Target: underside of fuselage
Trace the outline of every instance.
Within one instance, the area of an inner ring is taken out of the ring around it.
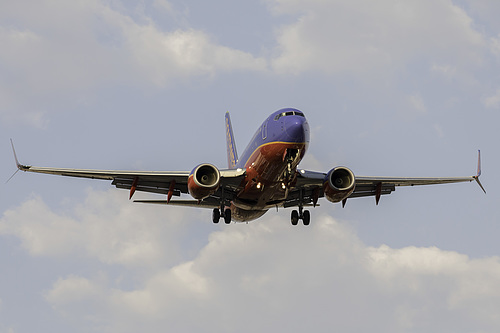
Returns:
[[[231,216],[233,221],[238,222],[246,222],[254,220],[259,218],[265,214],[268,210],[249,210],[241,209],[233,205],[231,205]]]

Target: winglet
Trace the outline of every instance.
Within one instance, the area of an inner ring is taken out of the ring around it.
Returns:
[[[477,176],[478,178],[481,174],[481,159],[480,150],[478,150],[478,163],[477,172]]]
[[[238,160],[238,156],[232,128],[229,112],[226,112],[225,117],[226,136],[227,150],[228,167],[231,169],[234,169]]]
[[[25,171],[28,167],[21,165],[18,160],[14,146],[13,141],[14,140],[10,139],[13,152],[16,164],[17,169],[14,173],[6,182],[6,184],[16,175],[19,170],[21,170]]]
[[[23,165],[19,163],[12,139],[10,139],[13,152],[17,169],[22,171],[26,171],[31,167],[29,166]]]
[[[477,175],[473,177],[474,179],[478,184],[483,191],[485,194],[486,192],[484,188],[479,179],[479,178],[481,174],[481,157],[480,150],[478,150],[478,162],[477,171]]]
[[[21,166],[18,160],[16,152],[14,146],[12,138],[10,139],[13,152],[16,164],[16,166],[19,170],[20,169],[20,165]]]

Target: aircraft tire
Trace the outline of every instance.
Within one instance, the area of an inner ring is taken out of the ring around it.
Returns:
[[[303,219],[302,217],[303,223],[306,227],[307,226],[310,224],[310,212],[307,210],[306,209],[303,213]]]
[[[296,225],[298,224],[299,216],[298,212],[296,211],[298,210],[293,210],[291,213],[291,224],[295,226]]]
[[[230,209],[226,209],[224,213],[224,220],[226,224],[230,224],[231,222],[231,211]]]
[[[220,219],[220,210],[218,208],[214,208],[213,210],[212,217],[213,223],[218,223]]]

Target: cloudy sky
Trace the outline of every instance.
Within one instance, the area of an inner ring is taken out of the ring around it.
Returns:
[[[0,173],[4,179],[0,188],[0,332],[190,332],[194,331],[217,332],[333,332],[498,332],[500,328],[500,242],[498,129],[500,105],[500,2],[493,0],[379,0],[260,0],[252,1],[148,0],[28,1],[0,1]],[[261,122],[272,112],[283,107],[297,107],[305,113],[311,127],[311,145],[301,167],[322,172],[340,164],[350,167],[356,175],[371,176],[470,176],[476,173],[477,148],[482,150],[484,195],[475,183],[399,189],[376,205],[373,198],[350,200],[344,209],[324,201],[312,213],[311,227],[291,227],[288,210],[272,211],[251,224],[212,225],[210,210],[139,205],[128,202],[128,193],[103,182],[23,173],[4,184],[15,170],[9,139],[13,137],[21,163],[42,166],[134,170],[190,170],[201,161],[225,167],[224,112],[230,110],[238,149],[242,151]]]

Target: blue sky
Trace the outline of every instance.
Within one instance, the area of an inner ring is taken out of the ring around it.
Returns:
[[[55,1],[21,1],[0,3],[0,170],[6,181],[15,170],[9,139],[13,137],[21,163],[43,166],[107,169],[162,170],[188,170],[205,161],[225,168],[224,112],[230,111],[238,149],[241,153],[256,129],[269,114],[282,107],[296,107],[305,113],[311,127],[311,147],[300,167],[323,172],[342,164],[363,176],[467,176],[475,174],[477,149],[482,149],[484,194],[474,183],[401,189],[381,199],[379,207],[371,198],[350,200],[344,209],[325,201],[313,211],[311,227],[291,228],[288,210],[272,211],[251,224],[212,225],[210,211],[140,205],[129,202],[127,192],[114,189],[109,183],[21,173],[0,188],[0,332],[63,331],[83,332],[190,331],[332,331],[443,332],[498,331],[500,261],[497,165],[498,124],[500,105],[500,25],[497,18],[500,4],[493,0],[455,1],[319,1],[273,0],[251,1],[89,1],[79,2]]]

